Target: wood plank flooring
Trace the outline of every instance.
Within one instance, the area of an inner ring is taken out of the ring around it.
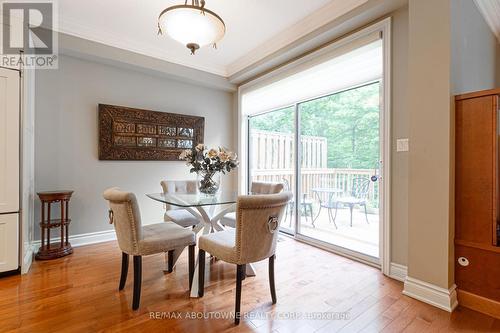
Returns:
[[[191,300],[188,293],[187,250],[183,253],[173,273],[164,274],[165,263],[163,254],[143,258],[143,284],[140,310],[133,312],[131,308],[133,275],[131,264],[125,291],[118,292],[121,258],[121,254],[115,242],[111,242],[75,248],[74,255],[52,261],[34,262],[29,275],[0,278],[0,332],[242,332],[468,332],[500,332],[500,320],[460,307],[451,314],[402,295],[402,283],[385,277],[376,269],[301,243],[286,237],[280,237],[276,261],[277,305],[271,304],[266,261],[256,264],[257,276],[243,280],[242,304],[243,320],[237,328],[230,317],[234,308],[236,266],[219,261],[211,264],[204,298]]]

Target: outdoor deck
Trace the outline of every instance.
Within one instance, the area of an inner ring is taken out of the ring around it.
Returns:
[[[300,234],[373,257],[379,257],[379,218],[378,214],[379,194],[379,181],[370,181],[367,192],[364,197],[367,203],[369,224],[367,224],[363,207],[355,207],[353,213],[353,227],[350,226],[350,215],[348,207],[339,208],[336,220],[337,228],[329,220],[327,208],[322,208],[313,228],[310,216],[301,216]],[[379,171],[375,169],[329,168],[327,164],[327,138],[303,135],[300,139],[301,143],[300,176],[300,194],[294,193],[295,198],[299,197],[303,200],[312,203],[314,218],[318,213],[320,201],[324,204],[335,201],[337,197],[351,196],[354,184],[358,178],[369,179]],[[251,176],[253,181],[284,182],[287,190],[295,190],[295,160],[293,152],[294,138],[292,134],[257,130],[253,130],[251,136],[252,156],[256,157],[252,162]],[[286,228],[294,225],[289,212],[287,220],[281,225]]]
[[[306,236],[349,249],[374,257],[379,257],[379,218],[378,214],[368,214],[369,225],[366,222],[364,211],[358,209],[354,209],[353,214],[353,226],[350,228],[350,218],[349,209],[339,209],[336,220],[337,228],[329,220],[327,210],[323,208],[315,223],[315,227],[312,226],[310,217],[301,216],[300,233]],[[282,226],[286,228],[290,228],[290,215],[287,220],[282,222]],[[313,212],[317,213],[316,205]]]

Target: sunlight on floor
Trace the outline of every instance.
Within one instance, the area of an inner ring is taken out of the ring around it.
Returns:
[[[310,218],[306,218],[302,216],[301,234],[354,251],[377,258],[379,257],[379,216],[376,214],[368,214],[368,218],[369,224],[367,224],[365,217],[364,212],[357,209],[353,210],[353,226],[350,228],[350,216],[349,209],[339,209],[336,221],[338,229],[336,229],[333,223],[329,221],[327,210],[323,209],[315,222],[315,227],[312,226]],[[283,222],[284,227],[289,227],[290,220]]]

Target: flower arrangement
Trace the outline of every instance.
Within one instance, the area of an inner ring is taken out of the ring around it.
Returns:
[[[238,162],[236,154],[221,147],[217,149],[209,149],[203,144],[198,144],[196,147],[182,151],[179,157],[180,160],[184,160],[190,168],[190,173],[198,173],[198,185],[200,192],[207,194],[216,194],[220,186],[220,173],[224,174],[229,172],[238,167]]]

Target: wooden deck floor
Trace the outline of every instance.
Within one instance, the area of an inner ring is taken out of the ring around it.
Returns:
[[[52,261],[35,262],[28,275],[0,278],[0,331],[41,332],[135,332],[358,332],[427,332],[442,331],[465,332],[500,332],[500,321],[473,311],[461,308],[451,314],[402,295],[402,283],[385,277],[376,269],[298,242],[284,236],[278,245],[276,268],[278,304],[272,306],[269,293],[266,262],[256,264],[257,276],[248,278],[243,282],[242,309],[245,317],[239,327],[233,326],[233,320],[217,318],[230,315],[234,307],[235,285],[235,267],[219,261],[211,265],[205,296],[201,299],[190,299],[188,295],[187,268],[187,256],[184,252],[175,271],[167,275],[163,273],[164,257],[160,255],[146,257],[143,262],[143,290],[140,310],[135,312],[130,309],[132,294],[132,270],[130,270],[126,288],[122,293],[117,291],[120,268],[120,252],[115,242],[111,242],[77,248],[72,256]],[[194,319],[198,316],[206,316],[201,319]]]

